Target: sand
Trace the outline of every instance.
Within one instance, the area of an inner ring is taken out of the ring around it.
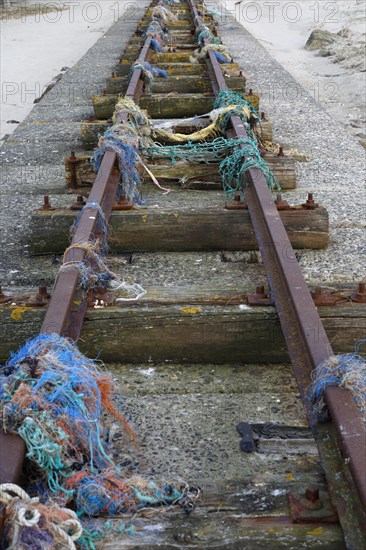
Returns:
[[[323,0],[312,2],[308,0],[299,0],[288,2],[283,0],[273,1],[259,0],[253,1],[245,0],[239,3],[235,0],[218,1],[210,0],[205,3],[216,11],[217,18],[222,17],[222,7],[228,9],[240,24],[253,34],[274,58],[337,120],[343,123],[346,130],[354,134],[362,140],[366,140],[366,114],[365,110],[366,80],[365,67],[356,67],[358,61],[365,59],[366,37],[366,3],[362,0],[340,0],[327,2]],[[317,51],[306,51],[304,47],[311,31],[316,28],[336,33],[343,29],[351,29],[352,35],[344,38],[336,48],[336,55],[328,57],[319,57]]]
[[[137,4],[127,0],[105,0],[99,1],[81,0],[66,2],[48,2],[44,0],[37,0],[36,7],[29,2],[20,2],[17,12],[8,14],[2,13],[1,26],[1,120],[0,137],[3,138],[14,131],[18,124],[6,122],[10,120],[21,122],[31,112],[35,99],[42,94],[48,83],[58,75],[66,73],[62,69],[73,66],[119,17],[127,16],[127,8]]]

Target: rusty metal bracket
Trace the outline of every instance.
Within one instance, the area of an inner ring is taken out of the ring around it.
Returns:
[[[266,293],[263,285],[260,285],[256,287],[256,291],[253,293],[248,293],[246,294],[248,306],[273,306],[274,304],[273,300]]]
[[[332,505],[327,491],[320,490],[316,487],[308,487],[303,495],[291,492],[288,493],[288,499],[292,521],[296,523],[309,523],[313,522],[320,523],[338,523],[339,520],[337,512]]]
[[[236,194],[233,201],[227,201],[225,204],[225,209],[230,210],[240,210],[247,209],[248,207],[246,201],[241,198],[240,194]]]
[[[337,300],[336,296],[329,291],[325,290],[320,287],[316,287],[314,291],[311,292],[311,293],[315,306],[335,306],[337,302]]]

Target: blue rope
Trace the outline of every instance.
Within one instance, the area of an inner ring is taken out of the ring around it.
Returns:
[[[214,52],[214,54],[217,60],[222,64],[231,63],[231,60],[228,59],[222,55],[218,52]]]
[[[161,52],[162,50],[162,49],[159,43],[156,39],[152,38],[150,43],[151,47],[154,52]]]
[[[316,413],[321,420],[327,419],[328,415],[324,399],[324,392],[327,387],[332,386],[339,386],[347,389],[352,392],[356,404],[359,408],[361,412],[365,414],[366,420],[366,360],[358,354],[362,344],[366,343],[366,339],[358,342],[355,347],[355,353],[345,354],[330,357],[317,366],[313,373],[313,381],[307,391],[307,399],[313,406]]]
[[[130,145],[124,142],[111,130],[107,130],[104,134],[104,140],[102,145],[95,149],[91,162],[94,166],[95,172],[99,170],[103,157],[106,151],[111,150],[115,152],[117,156],[119,165],[121,181],[117,191],[117,199],[124,195],[126,199],[136,204],[142,204],[142,200],[140,196],[140,192],[138,188],[141,184],[141,180],[136,167],[138,155],[135,149]]]

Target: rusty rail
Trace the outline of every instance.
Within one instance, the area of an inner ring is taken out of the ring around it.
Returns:
[[[75,295],[79,282],[79,275],[76,270],[60,271],[40,332],[42,334],[54,333],[70,338],[75,341],[79,338],[87,306],[86,300],[75,300]],[[119,170],[116,165],[116,154],[112,151],[107,151],[104,156],[88,199],[88,204],[95,203],[101,207],[106,221],[108,222],[113,206],[119,180]],[[23,440],[17,435],[7,434],[0,430],[0,483],[20,483],[23,463],[26,449]],[[98,221],[98,208],[91,208],[83,210],[71,244],[88,242],[96,233]],[[141,78],[143,72],[139,69],[134,71],[130,81],[126,95],[137,103],[141,95],[143,86]],[[138,59],[140,61],[147,61],[151,55],[151,37],[147,37]],[[80,249],[74,249],[66,254],[65,261],[82,261],[86,253]],[[0,506],[0,535],[4,519]],[[119,121],[127,120],[128,113],[124,112]]]
[[[246,190],[246,200],[264,264],[292,364],[293,370],[310,425],[314,427],[316,422],[306,397],[306,390],[310,383],[313,370],[324,360],[334,354],[295,255],[262,172],[258,169],[252,168],[245,173],[249,184]],[[328,387],[325,391],[325,398],[331,419],[336,429],[339,447],[349,468],[363,506],[366,511],[366,426],[350,392],[338,387]],[[213,51],[209,49],[208,60],[214,93],[228,89],[219,63]],[[231,117],[232,134],[240,139],[249,137],[239,116]],[[204,23],[197,10],[194,0],[187,0],[191,7],[196,29]],[[317,437],[318,448],[322,444]],[[203,44],[208,45],[207,39]]]

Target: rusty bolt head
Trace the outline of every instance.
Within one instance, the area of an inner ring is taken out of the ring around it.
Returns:
[[[264,285],[257,285],[256,288],[255,292],[248,292],[246,296],[247,296],[247,301],[248,305],[253,306],[268,306],[273,304],[272,299],[266,294]]]
[[[238,193],[234,195],[234,200],[230,201],[227,201],[224,208],[228,210],[236,210],[247,209],[248,207],[246,202]]]
[[[366,303],[366,286],[364,282],[362,282],[358,284],[358,290],[356,293],[352,294],[351,298],[353,302],[362,303]]]
[[[50,296],[47,291],[47,287],[43,285],[39,287],[38,292],[37,294],[30,297],[26,303],[26,306],[35,307],[41,307],[46,306],[50,298]]]
[[[120,211],[131,210],[133,207],[134,206],[132,202],[126,200],[126,197],[122,195],[114,204],[112,210]]]
[[[278,193],[275,201],[274,202],[277,208],[277,210],[281,211],[284,210],[289,210],[290,207],[288,202],[287,201],[282,199],[282,195],[279,193]]]
[[[263,285],[258,285],[260,286],[256,286],[256,295],[259,297],[267,297],[266,293],[265,295],[265,290]]]
[[[73,151],[71,151],[71,154],[69,158],[68,159],[69,163],[72,165],[78,163],[80,159],[76,157],[75,152]],[[94,121],[94,116],[93,119]]]
[[[266,117],[265,112],[261,112],[261,119],[262,121],[266,121]]]
[[[79,195],[78,194],[76,201],[74,201],[70,207],[70,210],[82,210],[86,203],[83,199],[83,196]]]
[[[305,498],[310,502],[314,503],[318,501],[319,501],[319,489],[316,487],[308,487],[305,492]]]
[[[2,291],[1,286],[0,287],[0,304],[3,304],[9,302],[11,299],[11,297],[5,295]]]
[[[42,211],[52,211],[56,209],[53,207],[52,206],[49,199],[49,196],[45,195],[43,198],[43,205],[37,210]]]
[[[253,95],[253,91],[250,87],[249,92],[248,96],[249,94],[249,96]]]
[[[43,285],[39,287],[39,293],[38,291],[39,296],[43,297],[44,298],[49,298],[50,296],[47,291],[47,287]]]
[[[335,306],[337,301],[336,296],[335,296],[330,292],[326,290],[324,290],[320,287],[316,287],[311,293],[315,306]]]
[[[314,200],[313,197],[313,193],[308,193],[308,197],[306,203],[302,204],[302,207],[310,210],[315,209],[319,206],[318,205]]]
[[[276,156],[280,157],[284,157],[285,156],[283,147],[281,145],[279,148],[278,155]]]

